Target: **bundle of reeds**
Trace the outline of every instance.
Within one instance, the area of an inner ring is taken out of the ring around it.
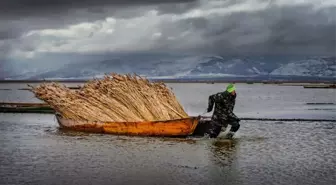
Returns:
[[[109,75],[105,75],[103,79],[95,79],[88,82],[78,90],[71,90],[63,85],[56,83],[44,84],[31,88],[36,97],[46,102],[54,109],[65,117],[71,119],[81,119],[93,121],[153,121],[186,118],[188,116],[171,90],[164,83],[155,83],[136,75],[121,75],[113,73]]]

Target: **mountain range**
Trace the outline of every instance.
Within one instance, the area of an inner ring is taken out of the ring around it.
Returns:
[[[286,78],[290,76],[309,77],[324,77],[334,79],[336,76],[336,57],[301,57],[297,56],[293,57],[274,56],[264,57],[235,57],[213,56],[189,56],[157,55],[153,56],[149,55],[126,55],[122,56],[112,56],[105,58],[95,59],[83,61],[79,61],[64,63],[58,66],[46,67],[47,65],[42,68],[41,64],[37,65],[27,65],[22,68],[16,68],[16,70],[7,69],[5,79],[22,79],[31,80],[52,78],[53,79],[85,79],[95,77],[100,77],[107,73],[115,72],[118,73],[135,73],[149,77],[158,78],[173,78],[214,77],[235,77],[278,76]]]

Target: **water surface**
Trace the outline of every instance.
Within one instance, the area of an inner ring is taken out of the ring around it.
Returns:
[[[242,185],[258,184],[265,185],[279,184],[290,185],[336,184],[336,137],[335,122],[281,122],[259,121],[241,121],[241,128],[232,142],[219,138],[215,139],[135,137],[80,133],[60,130],[53,115],[47,114],[24,114],[0,113],[0,184],[30,184],[34,185],[65,184],[87,185],[92,184],[163,184],[167,185],[198,184],[215,185],[219,184]],[[297,87],[289,87],[254,85],[238,85],[238,91],[239,95],[235,112],[240,116],[270,117],[319,118],[329,119],[334,117],[334,112],[335,105],[306,105],[307,102],[335,102],[334,92],[327,89],[305,89]],[[170,84],[183,105],[190,114],[198,114],[206,107],[207,96],[223,88],[224,84]],[[26,91],[17,91],[11,93],[1,92],[0,101],[5,99],[25,101],[37,101]],[[317,110],[307,110],[312,108]]]

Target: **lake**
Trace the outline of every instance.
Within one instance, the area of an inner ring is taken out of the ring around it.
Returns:
[[[81,185],[94,184],[165,184],[169,185],[190,184],[214,185],[221,184],[239,185],[256,184],[266,185],[279,184],[328,184],[336,184],[336,133],[335,122],[323,122],[318,119],[336,119],[336,94],[335,89],[305,89],[299,86],[286,86],[255,84],[237,84],[237,103],[234,111],[238,117],[247,118],[291,118],[316,119],[316,121],[271,121],[245,120],[241,121],[241,126],[233,141],[229,141],[221,139],[177,138],[133,137],[83,133],[59,130],[54,116],[50,114],[22,114],[0,113],[0,184],[39,184],[43,185],[54,184],[77,184]],[[189,115],[198,115],[204,112],[207,106],[208,96],[225,89],[227,84],[183,83],[173,83],[169,85]],[[30,92],[19,90],[0,91],[0,101],[25,102],[39,102]],[[13,89],[26,88],[26,84],[0,84],[2,89],[7,88]]]

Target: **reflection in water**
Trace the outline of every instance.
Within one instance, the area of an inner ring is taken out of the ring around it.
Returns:
[[[236,147],[235,149],[236,141],[234,140],[226,140],[218,139],[220,140],[215,140],[210,147],[210,150],[213,154],[214,159],[218,162],[223,166],[230,166],[232,163],[234,159],[234,156],[236,152]]]
[[[210,142],[208,147],[210,164],[209,177],[208,181],[214,184],[228,184],[233,185],[237,184],[242,184],[239,174],[239,168],[237,165],[237,155],[239,144],[237,139],[230,140],[218,138]]]
[[[44,130],[47,132],[60,136],[66,136],[79,138],[80,137],[83,139],[88,138],[86,139],[91,139],[96,137],[98,139],[107,138],[121,141],[130,142],[139,141],[139,145],[142,141],[145,144],[161,141],[173,144],[182,143],[194,144],[198,141],[192,138],[187,138],[167,137],[155,137],[137,136],[117,135],[110,134],[92,133],[76,131],[68,129],[63,129],[56,127],[58,128]]]

